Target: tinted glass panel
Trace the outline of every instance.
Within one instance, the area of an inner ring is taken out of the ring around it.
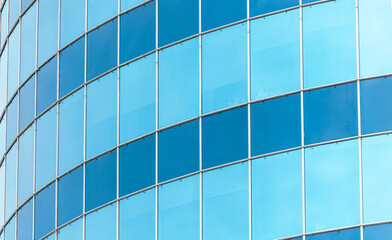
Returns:
[[[319,234],[306,236],[306,240],[328,240],[332,239],[343,240],[360,240],[361,238],[360,229],[358,228],[353,228],[355,229],[342,230],[330,232]]]
[[[8,225],[6,225],[4,230],[5,234],[4,233],[5,240],[14,240],[16,239],[15,232],[16,234],[15,229],[15,216],[6,224]]]
[[[35,70],[36,64],[36,5],[38,4],[34,4],[23,16],[21,22],[21,63],[20,80],[21,82],[25,81],[28,76]]]
[[[53,183],[47,187],[36,195],[35,200],[35,223],[34,227],[35,229],[34,233],[35,237],[34,239],[39,239],[48,233],[55,228],[55,183]]]
[[[37,116],[44,110],[56,101],[57,97],[57,57],[55,57],[38,70],[37,77]]]
[[[18,131],[17,127],[18,123],[18,118],[17,120],[18,114],[18,96],[15,96],[11,103],[9,105],[6,111],[7,111],[7,136],[7,148],[9,147],[17,135]]]
[[[77,240],[83,240],[83,218],[78,219],[78,220],[73,222],[62,228],[58,231],[58,240],[70,240],[68,239]]]
[[[3,155],[5,151],[5,147],[6,133],[6,119],[5,114],[4,116],[0,121],[0,156],[4,156]]]
[[[14,29],[12,33],[9,38],[9,45],[8,52],[9,50],[8,59],[8,80],[7,84],[8,88],[8,101],[10,100],[17,89],[17,88],[19,84],[19,34],[19,23]]]
[[[56,1],[50,0],[40,0],[39,3],[38,31],[38,65],[40,65],[52,55],[53,55],[58,48],[58,14],[59,10],[58,3],[60,1],[54,0]]]
[[[86,164],[86,168],[85,172],[86,176],[86,212],[108,202],[116,198],[116,189],[117,153],[116,151],[112,151],[91,161]]]
[[[146,0],[120,0],[121,4],[121,12],[134,7],[142,3],[148,1]]]
[[[19,119],[19,132],[20,132],[34,119],[35,113],[35,75],[29,79],[21,88],[20,90],[20,94]]]
[[[117,14],[118,10],[118,0],[87,0],[88,2],[88,29],[90,29],[110,18]]]
[[[348,141],[330,144],[305,149],[305,179],[306,227],[306,232],[310,232],[359,224],[360,220],[359,167],[358,144],[358,140]]]
[[[116,239],[116,232],[117,208],[116,204],[112,204],[107,206],[92,213],[86,216],[86,240],[99,240]]]
[[[17,220],[18,218],[17,227],[17,239],[20,240],[26,240],[24,239],[30,240],[32,239],[33,231],[33,200],[31,199],[18,211]]]
[[[304,94],[304,116],[305,144],[310,144],[325,141],[354,136],[358,134],[357,97],[357,87],[355,82],[343,85],[337,86],[306,92]]]
[[[246,18],[247,14],[247,0],[202,0],[202,10],[201,8],[202,16],[202,31],[205,31],[240,20]]]
[[[136,57],[155,49],[156,41],[155,37],[156,29],[156,4],[154,0],[120,16],[120,63],[123,63]]]
[[[197,116],[199,112],[199,38],[195,38],[193,39],[163,50],[159,52],[159,107],[159,127],[163,127]]]
[[[120,168],[119,172],[120,190],[120,196],[123,196],[150,186],[155,184],[155,134],[139,140],[126,145],[120,148]]]
[[[64,50],[60,52],[59,81],[59,96],[60,98],[67,94],[76,88],[84,83],[84,73],[85,39],[86,38],[82,37]]]
[[[11,29],[15,22],[18,18],[20,13],[20,0],[9,0],[9,29]]]
[[[363,239],[366,240],[383,240],[392,236],[392,223],[387,223],[389,224],[376,225],[374,226],[364,227],[363,234]]]
[[[13,213],[16,207],[16,203],[17,171],[17,144],[14,144],[10,151],[7,153],[6,160],[6,166],[5,164],[6,170],[6,178],[5,201],[5,219],[7,220]]]
[[[7,1],[3,1],[5,2],[3,8],[1,12],[1,41],[0,39],[1,44],[0,45],[3,46],[3,44],[8,33],[8,3]]]
[[[5,189],[5,166],[4,161],[3,163],[0,167],[0,191],[3,193],[4,193]],[[0,207],[0,224],[3,225],[4,223],[4,207]],[[4,206],[5,197],[4,194],[0,195],[0,206]]]
[[[61,23],[60,30],[60,47],[62,47],[77,37],[84,33],[85,27],[85,1],[75,0],[67,0],[65,1],[61,1],[61,18],[60,25]]]
[[[248,129],[247,106],[236,108],[237,109],[230,110],[209,116],[203,118],[202,127],[202,147],[203,169],[208,168],[246,158],[248,155]]]
[[[21,12],[23,12],[29,5],[32,1],[33,0],[21,0]]]
[[[247,100],[247,25],[245,23],[204,35],[203,34],[202,63],[203,113],[206,113],[235,105],[243,103]],[[210,3],[215,1],[206,1]],[[229,5],[234,7],[234,4]]]
[[[299,0],[250,0],[249,5],[250,3],[250,15],[251,17],[276,11],[288,8],[299,5]]]
[[[5,106],[8,99],[7,96],[7,62],[8,56],[7,47],[8,45],[6,44],[4,48],[5,49],[1,55],[0,60],[0,109],[4,109]]]
[[[35,134],[34,124],[21,135],[19,139],[18,172],[18,207],[33,193],[34,171],[34,132]]]

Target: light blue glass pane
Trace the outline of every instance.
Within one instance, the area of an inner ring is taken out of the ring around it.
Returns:
[[[201,11],[202,15],[202,31],[205,31],[237,21],[246,18],[247,14],[247,0],[199,0],[203,2],[201,3],[202,7]]]
[[[248,163],[247,162],[203,173],[203,240],[227,240],[248,239],[249,233],[249,229],[248,222],[249,224],[248,175]]]
[[[77,220],[60,229],[58,232],[58,240],[68,240],[72,239],[73,240],[83,240],[83,218],[81,218]]]
[[[2,119],[0,121],[0,157],[2,157],[5,151],[5,147],[6,133],[6,116],[4,115]]]
[[[292,10],[252,21],[250,34],[251,50],[251,100],[259,99],[293,91],[300,90],[300,33],[299,10]]]
[[[392,223],[386,223],[388,224],[383,224],[372,226],[364,227],[363,234],[363,239],[366,240],[382,240],[387,239],[392,237]]]
[[[90,29],[94,27],[108,19],[114,16],[118,13],[118,0],[87,0],[88,2],[88,29]]]
[[[17,130],[18,121],[17,116],[18,118],[18,96],[15,96],[11,103],[9,105],[7,109],[7,146],[6,144],[7,148],[8,148],[14,140],[17,135],[18,129]]]
[[[38,4],[33,4],[29,9],[23,16],[21,22],[21,62],[20,83],[24,82],[29,75],[35,70],[36,64],[36,5]]]
[[[34,223],[35,221],[34,230],[35,228],[34,235],[35,240],[39,239],[47,234],[55,228],[55,192],[56,188],[55,183],[48,186],[40,192],[35,196],[35,211],[34,209],[35,214]]]
[[[198,174],[190,177],[166,184],[159,187],[158,207],[159,211],[158,216],[159,217],[158,222],[159,229],[158,238],[161,240],[181,240],[185,239],[194,240],[199,240],[199,218],[200,214],[199,209],[200,205],[199,200],[199,186],[200,178]]]
[[[392,220],[392,207],[390,203],[392,199],[392,191],[389,186],[392,181],[392,135],[384,135],[365,138],[362,139],[362,158],[363,180],[363,201],[364,223],[368,223]]]
[[[202,39],[202,75],[203,113],[206,113],[243,103],[247,100],[247,26],[245,22],[228,28],[204,35]]]
[[[5,232],[4,234],[5,240],[14,240],[16,239],[15,224],[15,215],[7,224],[5,227],[4,232]]]
[[[391,59],[392,53],[392,45],[390,44],[392,41],[392,3],[388,0],[379,0],[375,1],[369,0],[359,0],[359,39],[360,61],[360,76],[363,77],[392,73],[392,63]]]
[[[8,51],[9,51],[8,57],[9,55],[8,62],[8,101],[10,100],[17,88],[19,84],[19,24],[18,24],[13,31],[9,38],[9,47]]]
[[[4,6],[1,12],[1,41],[0,39],[1,44],[0,45],[3,46],[3,44],[8,33],[8,3],[9,2],[5,1]]]
[[[35,90],[36,92],[35,85],[35,75],[34,75],[20,88],[19,109],[19,132],[20,132],[34,119],[35,113]]]
[[[19,209],[17,217],[17,239],[20,240],[31,240],[33,235],[33,200],[31,199],[20,209]]]
[[[55,106],[47,112],[41,117],[37,121],[36,151],[36,190],[40,189],[40,188],[46,184],[56,176],[56,155],[57,123],[57,107]]]
[[[30,4],[33,0],[21,0],[21,12],[23,12]]]
[[[16,208],[16,193],[17,187],[16,183],[17,179],[17,144],[14,144],[10,151],[7,153],[6,160],[6,175],[5,208],[5,219],[7,220],[12,214]]]
[[[34,171],[34,132],[35,134],[34,123],[21,135],[19,139],[18,172],[18,207],[33,193]]]
[[[83,161],[84,141],[84,89],[82,88],[62,101],[59,106],[59,176]]]
[[[92,157],[116,145],[117,141],[117,70],[110,73],[91,83],[87,87],[87,147],[87,159]]]
[[[302,234],[302,154],[301,150],[289,152],[258,159],[252,161],[252,229],[254,239],[273,239]]]
[[[155,102],[156,98],[156,60],[155,53],[144,58],[138,60],[120,68],[120,142],[122,143],[153,131],[155,130],[156,108]]]
[[[54,233],[49,236],[43,239],[44,240],[55,240],[55,234]]]
[[[361,238],[361,233],[360,228],[353,228],[355,229],[350,229],[334,231],[330,232],[312,235],[306,236],[306,240],[360,240]]]
[[[0,192],[4,193],[5,189],[5,163],[3,160],[3,164],[0,167]],[[4,207],[5,197],[3,193],[1,196],[0,194],[0,225],[2,226],[4,223]]]
[[[4,108],[8,99],[7,98],[7,62],[8,54],[7,47],[8,45],[6,44],[3,52],[0,58],[0,110],[1,112]]]
[[[59,13],[58,4],[58,0],[40,0],[39,5],[38,30],[38,65],[40,65],[51,56],[53,55],[58,48],[58,11]]]
[[[120,0],[121,2],[121,12],[136,6],[144,2],[147,2],[147,0]]]
[[[12,27],[15,23],[19,16],[20,12],[20,0],[10,0],[9,5],[9,29],[13,28]]]
[[[54,57],[48,62],[38,70],[37,77],[37,97],[36,95],[37,102],[36,111],[38,116],[41,113],[56,101],[57,97],[57,57]]]
[[[159,127],[162,128],[185,120],[197,116],[199,112],[199,41],[198,37],[163,50],[159,52],[159,108]]]
[[[299,5],[299,0],[251,0],[249,1],[250,9],[250,16],[253,17],[259,15],[277,11],[280,10],[292,7]]]
[[[81,1],[82,0],[68,0],[64,1],[61,1],[61,14],[60,19],[61,17],[60,25],[61,23],[60,30],[60,47],[64,46],[79,36],[84,33],[85,27],[85,0]]]
[[[360,222],[360,208],[359,201],[360,197],[359,190],[359,170],[358,139],[349,141],[334,143],[305,149],[305,185],[306,219],[306,232],[311,232],[359,224]]]
[[[117,212],[116,203],[110,205],[96,211],[86,216],[86,240],[101,240],[116,239],[116,226]]]
[[[120,201],[119,224],[119,240],[131,240],[135,239],[142,240],[155,240],[155,188],[154,188],[147,191],[137,194],[125,199]]]
[[[355,1],[349,0],[338,0],[303,8],[303,29],[304,63],[304,84],[305,88],[318,86],[354,79],[356,78],[356,26]]]

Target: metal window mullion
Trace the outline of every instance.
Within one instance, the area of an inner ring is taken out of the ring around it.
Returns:
[[[119,151],[120,151],[119,147],[120,143],[120,68],[118,68],[117,71],[117,154],[117,198],[118,199],[120,195],[120,186],[119,188],[120,182],[120,168],[119,170],[120,164],[120,156]],[[117,25],[118,23],[117,30],[117,66],[121,65],[120,64],[120,17],[119,13],[121,12],[121,0],[118,0],[118,8]],[[118,240],[119,238],[119,234],[120,228],[119,230],[120,220],[120,202],[117,200],[116,208],[117,213],[116,220],[116,239]]]
[[[155,120],[156,118],[155,126],[156,130],[155,135],[155,182],[156,183],[155,192],[155,240],[158,240],[158,186],[158,138],[159,118],[159,64],[159,53],[158,49],[159,45],[158,38],[158,18],[159,14],[158,12],[159,0],[156,0],[155,5],[156,3],[156,47],[155,45],[156,51],[155,49],[156,55],[156,90],[156,100],[155,98],[156,104],[156,113]]]
[[[87,41],[88,19],[88,0],[85,0],[85,28],[84,39],[85,43],[84,54],[84,131],[83,158],[83,214],[82,218],[83,230],[83,235],[82,239],[85,240],[86,238],[86,184],[86,167],[87,145],[87,84],[86,86],[87,78]]]
[[[202,158],[202,116],[201,118],[202,112],[202,102],[203,104],[202,97],[203,97],[202,92],[202,37],[203,36],[199,35],[199,88],[199,170],[201,171],[203,169]],[[199,240],[203,240],[203,190],[202,192],[203,186],[203,174],[200,171],[199,175]],[[199,0],[199,33],[203,32],[202,31],[202,0]]]

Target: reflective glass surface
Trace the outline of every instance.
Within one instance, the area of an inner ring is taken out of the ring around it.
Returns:
[[[1,39],[0,41],[2,47],[8,32],[8,1],[3,1],[5,2],[3,8],[1,12]]]
[[[20,12],[20,0],[9,0],[9,28],[10,30],[15,23],[15,22],[19,16]]]
[[[202,15],[202,31],[206,31],[214,28],[234,22],[244,19],[247,15],[247,0],[199,0],[202,1],[202,7],[201,11]]]
[[[18,114],[18,96],[15,96],[14,98],[9,105],[7,109],[7,125],[6,130],[7,136],[6,140],[7,144],[6,147],[8,148],[14,140],[17,135],[18,131],[17,127],[18,123],[18,118],[17,120]]]
[[[23,16],[21,20],[21,44],[20,48],[21,48],[20,52],[21,56],[20,69],[20,79],[21,83],[25,81],[30,74],[35,70],[36,64],[36,8],[37,4],[33,4],[29,9]]]
[[[40,192],[35,196],[35,208],[34,213],[35,211],[34,238],[35,240],[39,239],[48,233],[55,228],[55,191],[56,187],[54,182],[48,186]]]
[[[17,183],[17,144],[14,144],[7,154],[6,157],[5,164],[6,162],[5,169],[5,220],[9,219],[13,213],[16,207],[16,197],[17,191],[16,193]]]
[[[134,7],[138,5],[144,3],[142,2],[146,2],[149,0],[120,0],[121,6],[121,12],[122,12],[129,9]]]
[[[9,38],[8,57],[8,80],[7,84],[8,90],[8,101],[10,100],[17,89],[17,88],[19,84],[19,51],[19,23],[14,29]]]
[[[37,77],[37,97],[36,95],[37,103],[36,110],[38,115],[56,101],[57,97],[57,57],[54,57],[48,62],[38,70]]]
[[[39,3],[38,29],[38,65],[40,65],[45,61],[51,56],[53,55],[58,48],[58,22],[59,16],[58,18],[59,10],[58,1],[48,0],[40,0]]]
[[[77,240],[83,240],[83,218],[81,218],[67,225],[59,230],[58,233],[57,239],[60,240],[70,240],[68,239]]]
[[[5,227],[4,232],[5,232],[4,235],[5,240],[15,240],[16,238],[15,224],[16,220],[15,219],[15,215],[7,224]]]
[[[85,27],[85,1],[75,0],[67,0],[65,1],[60,1],[61,5],[60,28],[60,47],[64,46],[77,37],[84,33]]]
[[[33,75],[20,89],[19,104],[19,132],[20,132],[34,119],[35,113],[35,75]]]
[[[26,201],[28,197],[32,195],[33,191],[34,175],[34,149],[35,151],[34,142],[34,134],[35,132],[34,125],[32,125],[20,136],[19,140],[18,171],[18,206],[19,206]]]
[[[318,234],[306,236],[306,240],[329,240],[333,239],[344,240],[360,240],[361,238],[360,228],[354,228],[354,229],[350,229],[337,231],[330,232]]]
[[[87,8],[88,10],[88,29],[90,29],[94,27],[108,19],[112,17],[118,13],[118,0],[87,0],[88,4]]]
[[[292,7],[299,5],[299,0],[250,0],[249,5],[250,3],[250,15],[251,17],[276,11]]]
[[[5,162],[2,163],[0,167],[0,190],[3,194],[5,190]],[[0,223],[3,227],[4,221],[4,207],[0,207]],[[4,206],[5,198],[4,194],[2,195],[0,195],[0,206]]]
[[[17,239],[20,240],[28,239],[32,239],[33,235],[33,200],[31,199],[18,211],[17,216]]]
[[[379,225],[364,227],[363,234],[363,239],[366,240],[382,240],[386,238],[388,238],[392,236],[392,223],[386,223],[388,224],[383,224]]]
[[[4,49],[5,49],[1,55],[0,60],[0,109],[3,109],[5,106],[8,99],[7,96],[7,64],[8,54],[7,49],[8,45],[6,44]]]
[[[116,230],[117,208],[116,204],[112,204],[91,213],[86,216],[86,235],[85,240],[101,240],[116,239]]]
[[[3,155],[5,151],[5,147],[6,133],[6,116],[4,116],[0,121],[0,156],[4,156]]]

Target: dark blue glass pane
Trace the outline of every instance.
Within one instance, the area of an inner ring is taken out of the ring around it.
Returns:
[[[85,38],[83,37],[78,40],[64,50],[60,52],[60,56],[59,77],[59,96],[60,98],[67,94],[79,86],[84,83],[84,64],[85,42]]]
[[[57,95],[57,58],[55,57],[52,59],[42,67],[38,70],[37,77],[37,116],[44,110],[56,101]]]
[[[28,8],[29,4],[33,1],[31,0],[21,0],[21,12],[23,12],[26,8],[27,6]]]
[[[116,198],[116,186],[117,158],[117,151],[112,151],[91,161],[86,164],[86,212],[108,202]]]
[[[250,105],[251,106],[252,152],[252,156],[263,154],[296,147],[301,145],[301,103],[300,94],[295,94],[293,95],[287,96]]]
[[[364,227],[363,234],[363,240],[383,240],[392,238],[392,223],[389,223],[387,224],[376,225],[372,226]]]
[[[368,134],[372,133],[385,131],[392,130],[392,77],[387,77],[383,78],[373,79],[361,82],[361,120],[362,134]]]
[[[359,228],[355,228],[353,229],[343,230],[330,232],[312,235],[306,236],[306,240],[359,240],[361,239],[360,234],[360,230]]]
[[[202,154],[203,162],[202,164],[204,169],[231,162],[242,159],[247,158],[248,154],[248,127],[247,106],[243,106],[238,108],[222,112],[203,118],[202,123],[202,148],[203,152]]]
[[[83,167],[81,166],[66,175],[62,177],[58,180],[58,220],[57,225],[60,226],[65,223],[74,218],[82,214],[83,210]]]
[[[268,13],[288,8],[299,5],[299,0],[250,0],[250,15],[251,17]]]
[[[18,212],[17,219],[18,219],[17,224],[17,239],[19,240],[32,239],[33,229],[33,200],[29,200]]]
[[[319,1],[321,0],[302,0],[302,4],[305,4]]]
[[[159,42],[159,46],[163,46],[198,33],[199,29],[199,0],[160,0],[158,8],[159,14],[159,27],[158,25],[159,32],[159,36],[158,40]]]
[[[54,229],[55,225],[55,184],[53,183],[47,187],[36,195],[35,200],[35,228],[34,226],[35,232],[35,239],[39,239]]]
[[[6,128],[7,132],[6,143],[7,149],[13,141],[17,135],[17,126],[18,106],[18,96],[16,95],[12,100],[7,109],[7,126]]]
[[[120,158],[119,162],[120,166],[119,178],[120,190],[120,197],[136,191],[147,187],[155,184],[155,135],[151,135],[147,137],[136,141],[126,145],[120,148]]]
[[[20,96],[19,117],[19,132],[21,132],[27,125],[29,123],[33,120],[35,112],[35,76],[33,76],[21,87],[20,92]]]
[[[158,139],[159,144],[158,153],[158,176],[159,182],[161,182],[194,172],[199,169],[199,120],[195,120],[158,133]]]
[[[310,91],[304,93],[304,110],[305,144],[309,144],[343,138],[354,136],[358,134],[357,107],[357,87],[355,82],[347,84]]]
[[[117,19],[115,19],[94,30],[87,35],[87,81],[103,73],[116,66],[117,64]]]
[[[155,30],[156,22],[155,18],[156,16],[155,9],[156,11],[156,4],[154,0],[120,16],[120,63],[123,63],[136,57],[155,49],[156,41],[155,37],[156,29]]]
[[[247,0],[202,0],[202,31],[205,31],[221,26],[244,19],[246,18],[247,14]]]

